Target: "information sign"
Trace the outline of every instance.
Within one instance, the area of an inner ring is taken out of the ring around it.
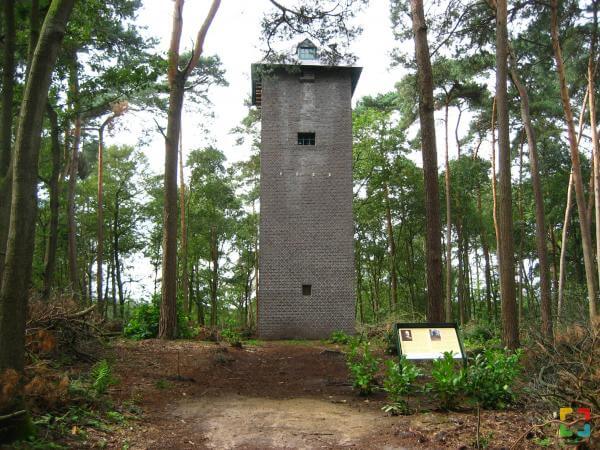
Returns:
[[[405,355],[407,359],[414,360],[437,359],[443,357],[444,352],[452,352],[455,359],[461,359],[466,360],[466,355],[461,341],[459,337],[457,325],[454,323],[397,323],[395,326],[395,336],[397,341],[398,351],[398,355]]]

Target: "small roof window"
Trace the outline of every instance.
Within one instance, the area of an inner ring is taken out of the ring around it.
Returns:
[[[297,55],[300,60],[317,60],[317,47],[308,39],[306,39],[298,45],[297,50]]]

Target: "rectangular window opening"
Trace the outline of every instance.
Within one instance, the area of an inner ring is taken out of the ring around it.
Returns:
[[[312,286],[313,285],[307,284],[303,284],[302,287],[302,294],[305,296],[311,296]]]
[[[314,132],[312,133],[298,133],[298,145],[315,145],[315,134]]]

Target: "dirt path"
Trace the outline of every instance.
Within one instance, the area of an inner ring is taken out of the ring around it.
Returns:
[[[348,382],[344,356],[338,347],[323,344],[267,343],[238,349],[209,343],[186,341],[166,342],[151,340],[139,342],[120,341],[115,346],[116,357],[115,366],[120,382],[111,394],[116,403],[136,405],[141,411],[138,420],[133,421],[104,437],[110,449],[303,449],[338,448],[383,449],[444,448],[474,448],[476,419],[472,411],[461,413],[425,412],[424,407],[428,399],[419,399],[421,413],[402,417],[389,417],[381,411],[385,398],[382,393],[367,399],[356,396]],[[482,415],[481,436],[488,448],[505,448],[528,427],[525,415],[515,412],[485,411]]]

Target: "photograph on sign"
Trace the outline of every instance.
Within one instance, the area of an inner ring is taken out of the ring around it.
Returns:
[[[407,359],[437,359],[443,357],[444,352],[452,352],[455,359],[463,359],[464,357],[461,345],[456,328],[453,324],[424,324],[417,326],[414,324],[398,324],[397,327],[399,347],[401,354],[405,355]]]

